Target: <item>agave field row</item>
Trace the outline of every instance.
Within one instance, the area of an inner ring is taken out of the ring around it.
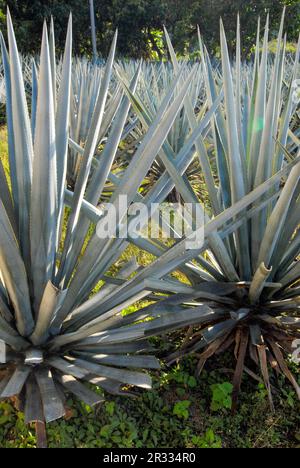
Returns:
[[[146,369],[159,369],[160,363],[148,339],[162,334],[174,349],[166,359],[170,365],[187,354],[194,353],[198,356],[198,376],[209,358],[231,349],[236,359],[233,400],[236,404],[244,370],[253,374],[260,372],[268,392],[271,407],[274,375],[283,373],[300,397],[299,385],[289,366],[289,358],[300,335],[300,176],[298,88],[300,41],[295,57],[286,57],[283,14],[275,56],[268,53],[269,21],[258,28],[255,58],[249,63],[242,62],[240,28],[238,20],[235,62],[230,61],[224,28],[220,26],[221,62],[210,58],[199,32],[200,62],[190,63],[178,60],[167,31],[165,35],[172,61],[164,63],[140,63],[115,60],[117,32],[114,37],[107,60],[100,64],[72,58],[72,17],[68,26],[64,57],[59,61],[55,56],[54,28],[44,26],[40,58],[20,59],[9,11],[7,17],[8,42],[1,36],[2,62],[1,96],[6,106],[9,155],[9,175],[0,164],[0,359],[1,364],[0,398],[18,396],[27,422],[48,422],[65,416],[65,394],[72,393],[89,405],[99,404],[105,397],[91,389],[92,384],[114,394],[130,394],[135,387],[149,388],[152,381]],[[144,236],[99,238],[96,227],[104,223],[102,204],[108,200],[118,214],[119,226],[136,222],[130,208],[137,201],[149,208],[161,204],[174,195],[179,203],[194,206],[204,222],[200,225],[193,209],[190,216],[195,231],[203,230],[203,242],[196,248],[186,248],[189,236],[169,242]],[[138,265],[134,258],[125,265],[120,259],[130,244],[149,253],[154,260],[147,266]],[[182,344],[176,347],[173,332],[181,329]],[[123,314],[124,309],[137,303],[134,313]],[[126,196],[126,206],[118,204],[120,196]]]

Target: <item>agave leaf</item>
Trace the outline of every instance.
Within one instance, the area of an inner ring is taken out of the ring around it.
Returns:
[[[8,134],[9,163],[10,169],[10,179],[12,186],[12,191],[14,203],[15,204],[18,198],[17,170],[16,165],[16,160],[15,147],[13,125],[13,110],[12,105],[11,82],[11,78],[10,65],[9,58],[4,39],[2,34],[0,31],[0,38],[2,55],[2,59],[5,78],[6,102],[6,114]],[[3,186],[5,187],[5,182]],[[18,237],[19,232],[17,232]],[[16,217],[17,219],[17,212]]]
[[[24,350],[30,346],[30,345],[26,340],[19,336],[15,336],[14,334],[7,330],[7,326],[3,326],[0,332],[0,340],[2,340],[14,350],[19,351]]]
[[[0,160],[0,172],[1,198],[2,202],[5,208],[7,214],[9,218],[11,224],[14,230],[15,235],[17,235],[16,223],[15,221],[14,210],[11,195],[8,184],[4,169],[2,162],[2,160]]]
[[[36,125],[36,118],[37,106],[38,86],[38,74],[36,65],[34,59],[32,62],[32,87],[31,108],[31,123],[32,139],[34,140],[35,131]]]
[[[291,256],[290,262],[288,262],[288,257],[297,243],[297,236],[299,221],[299,213],[300,207],[297,201],[299,194],[299,187],[294,191],[286,217],[290,221],[282,225],[280,235],[277,244],[276,248],[273,252],[271,260],[272,265],[274,269],[274,274],[278,269],[280,270],[284,269],[283,263],[287,263],[287,268],[291,262],[292,263],[295,257],[297,257],[297,251],[292,258]]]
[[[240,17],[238,13],[237,20],[236,48],[236,90],[235,94],[236,100],[236,114],[238,134],[240,152],[243,170],[244,174],[246,174],[246,160],[245,143],[243,139],[242,124],[241,99],[241,45],[240,22]],[[247,179],[245,176],[246,182],[246,189],[247,187]]]
[[[31,219],[35,221],[31,223],[31,259],[35,305],[35,311],[37,313],[46,284],[52,277],[56,246],[56,228],[57,193],[56,168],[55,127],[55,120],[52,93],[52,84],[51,67],[48,41],[46,25],[44,24],[39,77],[39,84],[37,108],[37,118],[34,148],[33,177],[35,182],[33,185],[31,195]]]
[[[254,67],[255,77],[257,77],[257,73],[259,68],[260,62],[260,37],[261,23],[261,19],[262,18],[258,17],[257,26],[256,45],[255,54]],[[255,79],[253,82],[253,90],[255,86]]]
[[[32,375],[26,382],[26,391],[25,414],[25,423],[28,424],[34,422],[44,422],[44,418],[43,409],[42,405],[40,392],[37,384],[35,379]]]
[[[64,298],[65,294],[66,293],[59,290],[49,281],[46,286],[44,292],[39,310],[37,316],[37,318],[34,330],[30,338],[31,342],[35,345],[40,345],[48,339],[49,335],[49,331],[51,322],[55,316],[56,312]]]
[[[289,128],[290,121],[293,113],[293,106],[294,108],[293,99],[293,84],[297,78],[298,67],[299,63],[300,53],[300,36],[299,36],[295,58],[292,76],[288,92],[288,95],[280,124],[278,139],[283,147],[285,147],[288,139],[288,135],[292,133]],[[278,145],[273,166],[274,166],[276,170],[281,167],[284,154],[280,145]]]
[[[273,72],[271,89],[269,95],[265,118],[265,124],[263,129],[259,154],[257,162],[256,173],[254,181],[254,186],[256,186],[271,175],[272,164],[271,163],[273,154],[275,147],[275,133],[277,130],[277,121],[278,121],[276,113],[278,96],[279,92],[278,88],[281,83],[282,78],[280,75],[280,64],[282,60],[281,52],[284,15],[283,13],[277,43],[277,48]],[[261,242],[266,224],[267,212],[265,211],[260,213],[253,219],[252,228],[252,240],[253,262],[254,268],[259,262],[255,252],[259,252],[259,246]]]
[[[236,321],[230,319],[225,321],[207,328],[208,329],[203,330],[202,335],[203,339],[206,344],[210,344],[211,343],[216,339],[222,336],[232,330],[236,324]]]
[[[20,365],[16,369],[8,382],[6,386],[3,390],[0,397],[5,398],[12,397],[19,394],[21,391],[31,371],[29,367]]]
[[[7,323],[7,321],[3,318],[0,315],[0,318],[1,332],[8,333],[8,334],[14,336],[12,337],[17,337],[19,336],[17,331],[10,325],[12,324]]]
[[[0,313],[1,317],[5,319],[8,322],[12,322],[13,320],[13,316],[10,309],[9,308],[8,300],[7,296],[1,286],[0,291]]]
[[[143,337],[143,332],[144,326],[141,324],[132,326],[128,328],[118,328],[114,330],[100,331],[102,329],[101,324],[97,323],[92,325],[88,328],[84,329],[79,329],[78,331],[57,336],[50,342],[50,347],[54,350],[60,347],[68,345],[71,343],[109,343],[109,344],[129,341]]]
[[[259,150],[261,143],[262,135],[265,123],[265,104],[266,100],[267,78],[268,41],[269,27],[269,16],[268,14],[265,27],[264,40],[262,50],[262,56],[261,61],[257,75],[257,80],[255,81],[255,85],[253,89],[255,103],[253,111],[253,121],[249,119],[249,132],[248,137],[250,146],[248,158],[249,168],[249,176],[251,188],[252,188],[256,172]]]
[[[106,106],[105,111],[103,118],[103,122],[101,127],[98,139],[99,142],[103,141],[103,140],[107,134],[116,115],[120,107],[123,95],[123,92],[119,83],[113,95],[108,102]]]
[[[76,347],[73,354],[76,355],[77,352],[80,352],[84,354],[95,354],[99,353],[108,354],[124,354],[138,352],[153,351],[153,349],[149,342],[145,340],[140,340],[138,341],[134,341],[130,343],[107,345],[95,345],[97,346],[89,345],[76,345]]]
[[[47,363],[56,369],[57,369],[63,373],[73,376],[80,379],[85,377],[89,372],[82,369],[77,366],[71,362],[70,362],[65,359],[57,357],[49,357],[51,358],[47,359]]]
[[[234,101],[234,96],[232,76],[225,33],[222,21],[221,23],[221,40],[222,62],[224,82],[225,101],[227,120],[227,127],[229,158],[231,194],[232,201],[235,202],[241,199],[246,194],[246,176],[241,154],[238,134],[236,108]],[[248,231],[244,225],[237,233],[237,255],[241,273],[244,279],[249,279],[251,275],[250,268],[250,259],[248,237]]]
[[[39,368],[35,373],[36,379],[40,390],[43,408],[44,416],[46,423],[53,421],[62,417],[65,415],[65,410],[62,402],[59,395],[53,379],[51,371],[46,368]]]
[[[237,125],[236,108],[234,102],[234,97],[232,77],[227,45],[223,24],[221,21],[221,39],[222,59],[224,82],[225,101],[227,118],[227,130],[229,146],[229,160],[231,179],[232,199],[234,203],[245,195],[245,175],[243,172],[243,168],[241,160],[241,155],[239,149],[239,143]],[[234,173],[236,177],[232,177]]]
[[[262,182],[266,178],[270,176],[272,167],[271,161],[275,146],[275,138],[279,117],[279,111],[278,106],[281,105],[280,98],[280,87],[282,82],[283,64],[283,60],[285,52],[285,46],[281,50],[282,32],[282,28],[279,33],[277,50],[273,73],[272,80],[272,84],[269,96],[266,114],[264,129],[263,129],[261,145],[257,164],[255,181],[255,185]]]
[[[215,114],[215,120],[216,124],[212,125],[212,129],[217,155],[217,164],[220,181],[220,186],[222,190],[222,198],[225,208],[230,207],[231,198],[231,194],[228,167],[228,162],[225,155],[228,154],[228,145],[226,135],[226,131],[225,120],[222,112],[217,111]],[[201,54],[202,63],[204,68],[204,77],[206,85],[206,88],[210,105],[214,102],[218,94],[213,76],[212,68],[208,54],[202,43],[199,27],[198,29],[198,36]]]
[[[9,44],[10,72],[8,79],[10,83],[11,102],[6,104],[11,106],[9,112],[13,120],[11,129],[14,139],[13,152],[10,158],[14,159],[12,165],[15,177],[13,180],[13,191],[14,203],[19,233],[20,245],[24,258],[26,267],[28,268],[30,255],[29,248],[29,230],[30,208],[30,199],[32,176],[33,149],[30,124],[23,80],[20,60],[9,10],[7,11],[7,24]],[[14,189],[16,185],[16,192]]]
[[[267,280],[269,276],[272,271],[272,267],[271,269],[267,269],[264,263],[262,262],[257,270],[254,275],[251,285],[250,284],[249,297],[249,298],[252,304],[256,303],[259,298]]]
[[[101,377],[91,374],[84,379],[88,381],[88,382],[94,385],[96,385],[102,388],[106,391],[114,395],[119,395],[132,396],[135,395],[131,393],[123,390],[121,390],[122,384],[119,382],[115,380],[104,377]]]
[[[118,381],[124,384],[131,384],[143,388],[151,388],[152,385],[150,376],[137,372],[119,369],[111,367],[101,365],[90,362],[86,360],[80,359],[74,359],[74,363],[80,367],[88,370],[92,373],[98,376],[103,377],[107,377]]]
[[[295,236],[291,242],[283,255],[281,255],[279,265],[275,264],[277,268],[277,275],[281,275],[288,270],[288,269],[293,262],[296,257],[300,247],[300,234],[298,231]],[[274,266],[274,261],[272,258],[272,263]]]
[[[123,129],[127,118],[131,103],[128,98],[124,96],[121,105],[120,109],[114,122],[110,133],[110,137],[108,140],[101,157],[100,163],[88,188],[86,199],[95,205],[98,201],[104,187],[105,182],[111,169],[112,163],[115,157],[122,134]],[[130,91],[134,94],[137,86],[141,68],[141,64],[140,64],[132,80],[130,87]]]
[[[0,384],[0,402],[2,399],[1,394],[3,390],[4,390],[8,383],[11,377],[11,374],[7,374],[9,375],[6,375],[1,379]]]
[[[163,314],[158,318],[148,323],[145,328],[145,335],[160,334],[166,331],[174,330],[179,327],[184,327],[188,325],[205,323],[211,320],[216,320],[222,316],[223,312],[216,313],[206,305],[201,305],[201,306],[189,309],[191,310],[186,309],[181,312],[172,313],[168,314],[168,313]]]
[[[92,391],[73,377],[69,375],[57,375],[56,377],[59,383],[61,383],[66,389],[72,393],[86,404],[91,407],[96,405],[104,401],[104,398]]]
[[[56,85],[57,81],[56,76],[56,64],[55,43],[55,37],[54,24],[53,17],[51,14],[50,23],[49,45],[49,52],[51,67],[52,83],[53,101],[53,105],[54,109],[56,108],[56,104],[57,100],[56,95]]]
[[[113,354],[109,355],[105,354],[94,354],[79,352],[74,353],[74,355],[80,358],[87,359],[100,364],[122,367],[150,369],[160,369],[160,365],[158,360],[152,356],[145,356],[141,355],[137,356],[115,355]]]
[[[56,129],[57,172],[57,182],[58,204],[58,208],[57,225],[59,229],[57,243],[60,235],[63,212],[63,208],[67,162],[68,141],[69,135],[69,119],[70,107],[71,85],[72,45],[72,15],[70,15],[64,55],[61,82],[58,93],[57,110],[55,131]]]
[[[0,203],[0,223],[1,227],[0,246],[0,266],[5,286],[12,304],[13,304],[17,328],[21,336],[28,336],[31,332],[33,328],[33,321],[31,309],[28,285],[25,268],[13,230],[1,200]]]
[[[104,335],[100,333],[90,337],[83,340],[79,343],[74,346],[75,351],[81,352],[82,351],[90,353],[94,352],[112,352],[112,350],[116,349],[116,354],[121,354],[125,352],[141,351],[153,349],[149,347],[149,343],[145,339],[141,332],[139,341],[130,341],[123,343],[121,341],[118,343],[112,343],[108,344],[104,343],[102,345],[102,339]]]
[[[300,265],[299,261],[295,261],[288,270],[289,271],[277,275],[276,280],[278,277],[278,279],[284,288],[285,287],[289,285],[294,283],[299,277],[300,269]]]

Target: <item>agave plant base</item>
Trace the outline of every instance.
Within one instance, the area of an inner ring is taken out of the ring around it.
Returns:
[[[44,421],[38,421],[37,419],[34,423],[36,434],[36,444],[37,448],[48,448],[47,440],[46,425]],[[24,411],[25,406],[23,401],[26,401],[26,397],[25,392],[21,392],[20,396],[16,396],[9,398],[10,403],[14,406],[17,411]],[[12,366],[0,369],[0,390],[3,385],[5,385],[8,380],[10,375],[14,372],[14,368]]]
[[[200,375],[208,359],[215,355],[219,355],[232,348],[236,362],[233,380],[233,409],[236,408],[237,400],[241,385],[243,372],[246,372],[257,380],[262,380],[250,369],[251,363],[260,368],[262,378],[267,390],[271,408],[274,409],[269,372],[271,368],[276,375],[283,374],[293,386],[300,401],[300,388],[287,363],[287,359],[293,352],[293,343],[300,338],[299,320],[296,316],[297,311],[290,312],[287,318],[282,306],[276,309],[276,301],[263,304],[247,305],[247,297],[243,296],[246,290],[239,289],[240,299],[235,301],[231,296],[227,296],[224,303],[215,304],[208,302],[207,304],[216,318],[213,320],[208,317],[204,323],[199,324],[199,328],[196,332],[194,326],[189,327],[181,348],[168,358],[168,363],[170,364],[188,354],[194,354],[198,360],[196,375]],[[249,367],[246,365],[249,359]]]

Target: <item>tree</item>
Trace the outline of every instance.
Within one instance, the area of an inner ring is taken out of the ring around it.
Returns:
[[[38,53],[39,38],[41,33],[44,19],[49,20],[52,14],[54,18],[55,24],[56,41],[58,52],[62,52],[67,26],[68,18],[71,10],[73,14],[75,54],[91,53],[91,44],[89,6],[88,1],[83,2],[80,0],[68,0],[64,2],[57,0],[0,0],[0,10],[5,14],[7,6],[9,6],[17,34],[17,41],[23,54]],[[2,32],[6,30],[6,26],[5,15],[0,18]]]
[[[222,18],[224,23],[228,41],[232,54],[235,45],[237,13],[240,13],[241,23],[241,31],[244,56],[250,52],[252,46],[255,42],[257,26],[257,22],[259,15],[264,22],[268,11],[270,14],[271,39],[274,34],[277,34],[283,8],[286,4],[287,8],[285,26],[290,41],[297,41],[300,28],[300,0],[264,0],[260,1],[228,0],[192,0],[187,2],[178,0],[167,0],[167,3],[172,6],[168,10],[168,15],[166,19],[166,24],[172,33],[172,38],[176,50],[183,52],[186,44],[197,47],[197,37],[196,32],[197,24],[199,25],[206,44],[211,51],[215,52],[219,44],[219,19]]]
[[[119,31],[118,48],[118,53],[122,56],[129,56],[133,58],[148,57],[153,47],[159,55],[161,51],[158,49],[154,38],[152,32],[158,29],[162,29],[163,20],[166,13],[166,2],[159,0],[108,0],[110,1],[95,0],[95,8],[97,15],[99,32],[101,39],[105,42],[107,31],[110,27],[114,31],[117,27]]]
[[[241,29],[244,55],[248,55],[255,40],[258,15],[264,22],[267,11],[270,11],[271,40],[278,29],[283,6],[287,4],[287,10],[285,26],[290,41],[296,41],[299,33],[300,25],[300,0],[250,0],[246,2],[242,0],[94,0],[98,54],[106,57],[115,29],[119,29],[118,52],[120,56],[135,58],[162,57],[161,38],[163,24],[165,24],[170,33],[176,51],[183,56],[198,49],[196,29],[199,24],[206,44],[211,52],[216,52],[219,44],[219,18],[222,17],[226,28],[231,53],[234,53],[236,30],[236,18],[239,11],[241,18]],[[75,53],[92,55],[89,4],[89,0],[67,0],[63,2],[59,0],[0,0],[0,27],[5,30],[5,17],[6,5],[10,7],[18,36],[18,42],[23,53],[36,53],[44,17],[49,20],[51,13],[55,21],[56,40],[58,51],[62,51],[69,12],[73,12]]]
[[[292,1],[281,0],[277,1],[269,0],[265,0],[260,2],[254,1],[248,1],[244,7],[244,2],[238,1],[232,3],[236,3],[236,7],[232,12],[235,17],[237,11],[240,11],[241,17],[241,32],[244,43],[243,48],[246,55],[250,50],[255,41],[257,20],[258,16],[264,21],[268,12],[270,13],[270,40],[277,36],[279,26],[284,6],[287,6],[285,21],[285,31],[287,32],[289,41],[297,41],[299,33],[300,21],[300,1],[290,0]],[[230,15],[224,17],[225,26],[229,27],[231,20]],[[233,42],[233,34],[228,38]]]

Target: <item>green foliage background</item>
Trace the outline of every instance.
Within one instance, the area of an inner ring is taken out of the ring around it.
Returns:
[[[164,23],[171,34],[175,50],[184,55],[196,48],[196,28],[198,23],[206,43],[211,51],[216,51],[219,40],[219,17],[222,16],[232,51],[234,46],[237,12],[241,14],[241,21],[244,55],[249,54],[255,37],[257,17],[265,18],[266,12],[270,10],[271,20],[271,31],[277,32],[283,6],[287,5],[286,27],[289,41],[296,41],[300,30],[300,0],[263,0],[259,1],[229,0],[94,0],[96,17],[98,51],[100,55],[106,56],[114,30],[119,27],[118,53],[123,57],[140,58],[160,58],[164,53],[162,39],[162,27]],[[54,15],[58,49],[63,47],[68,15],[72,10],[74,22],[74,41],[76,54],[91,54],[89,0],[20,0],[0,0],[0,28],[5,31],[5,15],[7,4],[11,11],[17,33],[17,41],[23,53],[37,53],[43,19]]]

